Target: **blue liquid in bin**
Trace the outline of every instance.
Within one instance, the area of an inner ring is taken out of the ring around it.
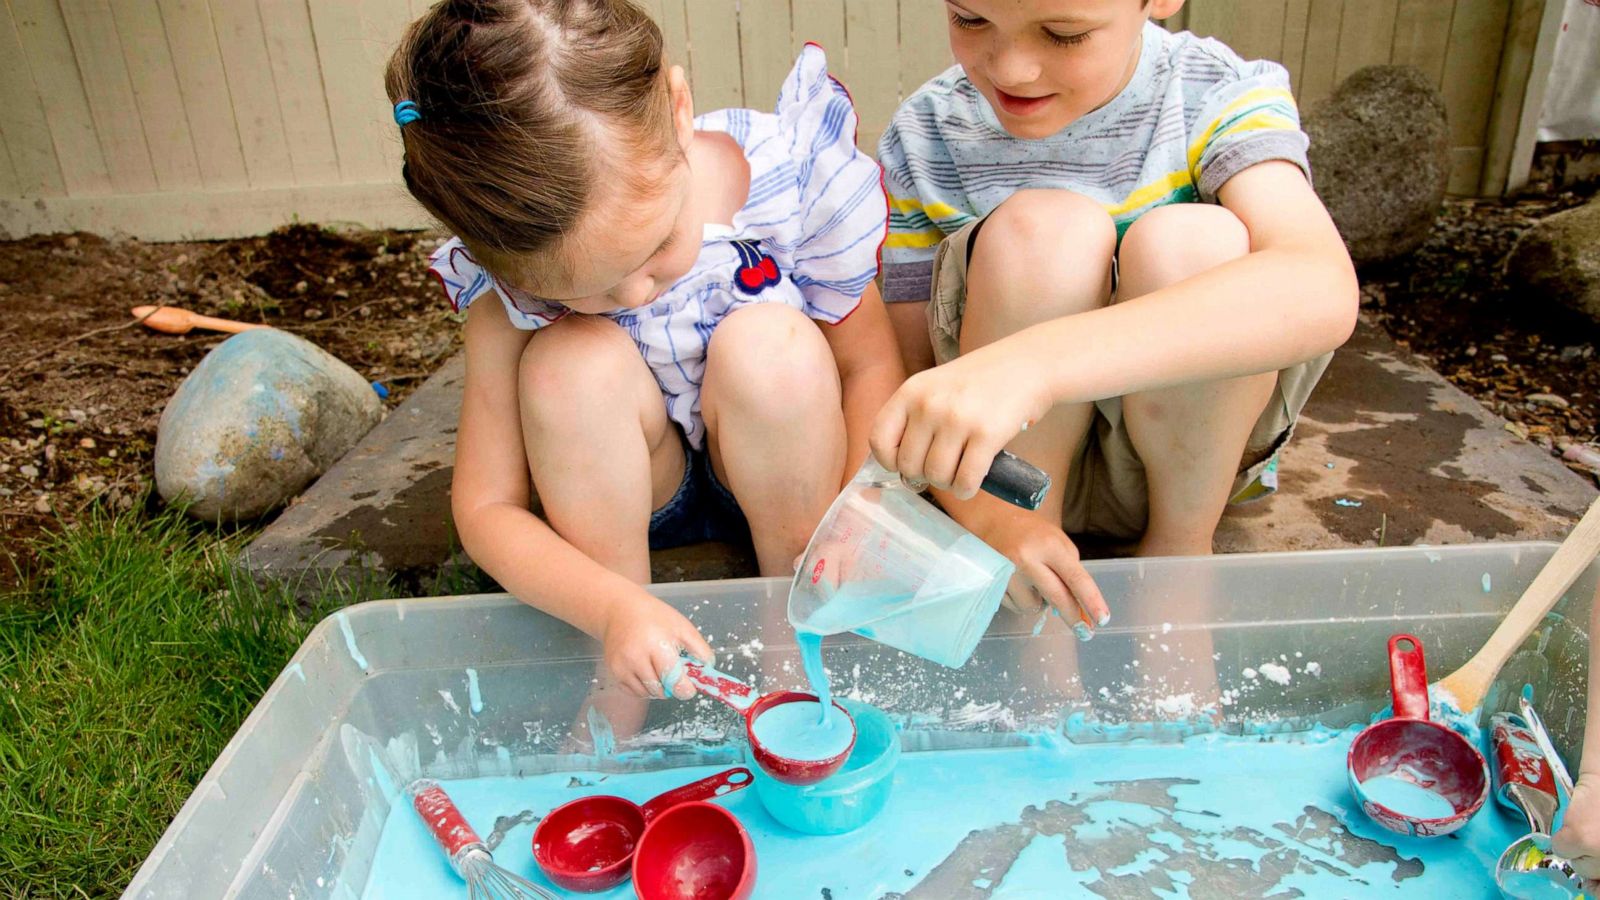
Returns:
[[[846,698],[837,700],[852,715],[856,726],[856,744],[841,771],[818,783],[804,786],[784,784],[773,779],[757,766],[753,766],[756,793],[769,814],[786,827],[806,834],[827,835],[844,833],[860,827],[873,819],[888,801],[901,751],[899,735],[892,721],[880,710],[866,703]]]
[[[791,622],[797,630],[819,634],[836,634],[848,631],[952,668],[960,668],[971,655],[998,608],[1014,566],[974,535],[963,535],[949,549],[945,557],[919,588],[909,592],[904,585],[888,579],[847,581],[826,596],[826,600],[802,620],[796,621],[791,603]]]

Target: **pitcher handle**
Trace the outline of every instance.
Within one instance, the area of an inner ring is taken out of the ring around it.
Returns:
[[[1395,718],[1429,721],[1429,704],[1425,658],[1421,641],[1409,634],[1396,634],[1388,641],[1388,653]]]

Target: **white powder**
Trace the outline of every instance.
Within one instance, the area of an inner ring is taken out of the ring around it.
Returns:
[[[1305,672],[1314,676],[1320,677],[1322,668],[1318,662],[1312,661],[1305,664]]]
[[[1247,667],[1242,670],[1242,673],[1245,678],[1253,680],[1257,678],[1258,674],[1254,668]]]
[[[1261,665],[1261,674],[1270,680],[1281,685],[1289,685],[1291,678],[1291,672],[1285,667],[1276,663],[1269,663]]]

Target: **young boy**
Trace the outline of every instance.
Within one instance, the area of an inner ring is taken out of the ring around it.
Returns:
[[[1053,604],[1084,638],[1110,614],[1065,531],[1138,540],[1139,555],[1206,555],[1228,499],[1274,488],[1273,460],[1329,357],[1353,329],[1359,297],[1353,267],[1334,225],[1309,184],[1303,135],[1285,69],[1270,62],[1245,62],[1217,41],[1170,34],[1151,21],[1177,13],[1184,0],[947,0],[955,67],[924,85],[899,108],[879,147],[891,204],[891,232],[884,249],[885,300],[914,375],[879,413],[872,448],[883,465],[955,493],[951,514],[1018,564],[1008,600],[1025,612]],[[1004,446],[1047,470],[1056,485],[1042,509],[1031,515],[975,492],[989,461]]]

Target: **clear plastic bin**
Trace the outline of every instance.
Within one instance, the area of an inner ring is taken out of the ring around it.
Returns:
[[[589,768],[623,771],[740,760],[737,721],[708,703],[654,702],[641,733],[617,740],[620,755],[574,760],[589,745],[577,723],[595,672],[597,647],[581,634],[502,595],[374,602],[355,606],[319,624],[203,778],[137,874],[124,896],[139,898],[347,898],[360,893],[393,793],[372,758],[402,759],[419,774],[443,779]],[[903,722],[906,750],[1007,746],[1023,742],[1018,732],[1076,722],[1075,740],[1110,740],[1182,734],[1183,693],[1209,677],[1229,691],[1267,663],[1318,664],[1316,677],[1297,676],[1285,684],[1259,677],[1228,706],[1226,729],[1341,727],[1367,718],[1387,702],[1386,637],[1403,628],[1424,641],[1434,678],[1448,673],[1473,654],[1555,548],[1553,543],[1510,543],[1089,563],[1113,611],[1113,622],[1082,646],[1059,619],[1034,636],[1033,621],[1001,611],[965,668],[950,670],[849,634],[827,640],[825,658],[839,693],[867,700]],[[720,667],[769,687],[797,686],[804,681],[785,614],[786,578],[660,585],[656,593],[689,614],[718,649]],[[1586,616],[1597,575],[1591,569],[1508,667],[1488,707],[1532,680],[1558,745],[1576,766],[1587,668]],[[1175,661],[1170,668],[1132,665],[1140,645],[1205,646],[1215,655],[1215,671]]]

